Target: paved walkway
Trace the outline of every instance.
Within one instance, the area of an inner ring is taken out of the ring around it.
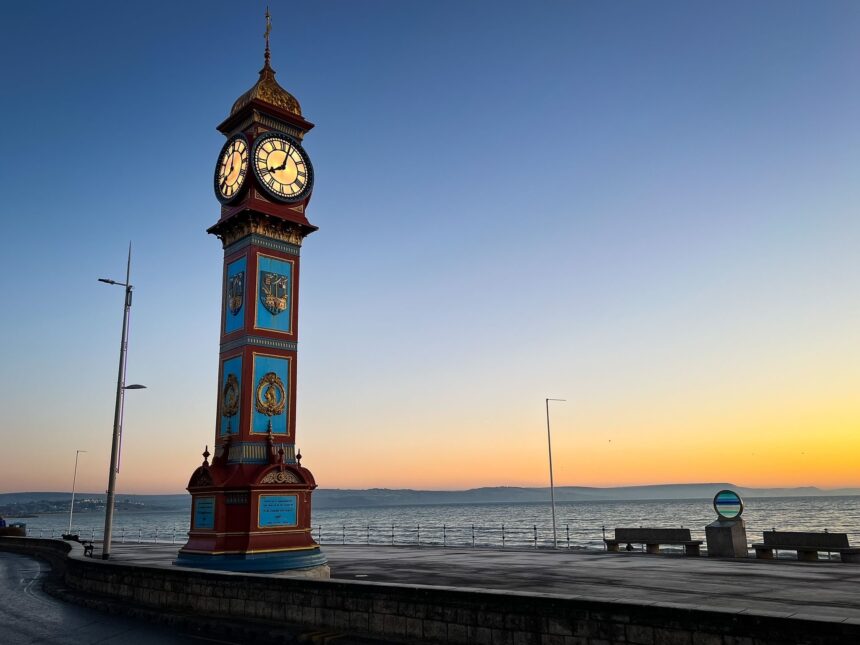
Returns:
[[[793,561],[724,560],[667,555],[649,555],[638,553],[582,553],[563,551],[499,550],[370,546],[324,546],[334,578],[339,579],[547,593],[586,598],[644,603],[672,603],[688,607],[734,612],[749,611],[815,619],[860,621],[860,565],[837,562],[804,563]],[[115,545],[111,560],[168,567],[179,546],[170,545]]]
[[[67,603],[42,592],[42,584],[49,571],[49,564],[23,555],[0,552],[0,641],[5,645],[86,645],[97,643],[103,645],[198,645],[211,639],[201,639],[137,620],[108,614]]]

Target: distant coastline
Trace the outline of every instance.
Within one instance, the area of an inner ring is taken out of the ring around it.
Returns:
[[[314,506],[319,509],[358,508],[462,504],[546,503],[550,490],[546,487],[507,487],[501,486],[448,491],[435,491],[404,489],[318,489],[314,494]],[[821,489],[817,487],[767,488],[746,487],[724,482],[710,483],[607,487],[558,486],[555,490],[556,502],[598,502],[709,499],[719,490],[727,488],[737,491],[744,497],[827,497],[860,495],[860,488]],[[0,493],[0,515],[17,516],[62,512],[68,508],[70,492],[34,492]],[[120,495],[118,501],[125,511],[164,511],[186,509],[190,501],[189,495],[184,493],[169,495]],[[74,510],[82,512],[99,510],[104,504],[104,494],[78,493]]]

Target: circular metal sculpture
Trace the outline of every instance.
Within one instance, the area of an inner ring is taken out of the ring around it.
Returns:
[[[720,518],[728,520],[735,519],[741,516],[744,508],[743,502],[741,498],[736,492],[729,490],[722,490],[715,495],[713,502],[714,509]]]

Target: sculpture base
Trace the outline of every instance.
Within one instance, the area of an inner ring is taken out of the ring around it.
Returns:
[[[711,557],[745,558],[749,557],[745,524],[742,518],[730,519],[723,519],[717,520],[706,527],[707,554]]]
[[[306,549],[264,553],[253,553],[215,554],[179,552],[177,559],[172,563],[177,566],[213,570],[258,573],[270,573],[289,572],[302,575],[297,577],[320,578],[329,578],[329,569],[326,557],[318,547],[311,549]]]

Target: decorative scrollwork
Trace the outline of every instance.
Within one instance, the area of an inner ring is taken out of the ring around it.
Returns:
[[[257,411],[269,417],[276,416],[283,413],[286,405],[286,395],[284,384],[275,372],[268,372],[259,381],[256,391],[256,407]]]
[[[260,482],[262,484],[278,484],[301,483],[299,479],[292,472],[285,470],[283,471],[277,470],[267,473]]]

